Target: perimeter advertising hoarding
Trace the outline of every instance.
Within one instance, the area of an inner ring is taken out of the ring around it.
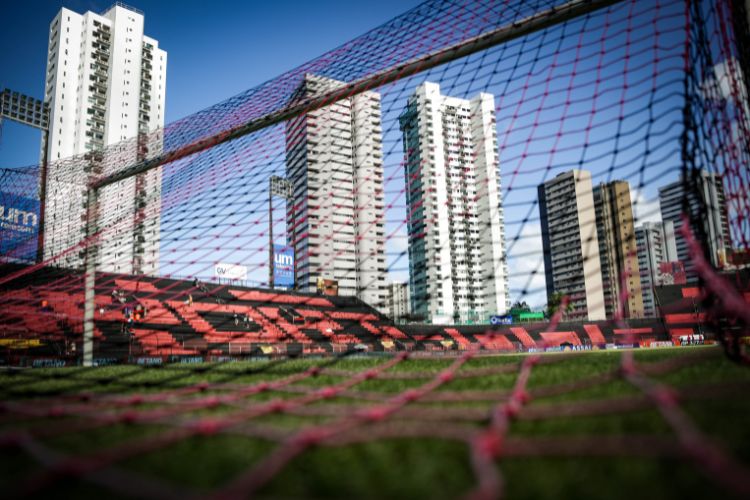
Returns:
[[[5,192],[0,192],[0,258],[7,262],[35,262],[39,229],[39,215],[40,207],[39,200],[25,197],[16,194]]]
[[[293,248],[285,245],[280,245],[274,244],[274,287],[294,288],[294,257]]]
[[[227,263],[220,263],[215,264],[215,277],[220,279],[237,280],[243,281],[247,280],[248,269],[247,266],[238,265]]]

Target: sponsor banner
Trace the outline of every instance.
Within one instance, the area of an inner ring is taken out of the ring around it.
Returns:
[[[651,341],[649,344],[650,347],[673,347],[674,343],[671,341]]]
[[[247,279],[248,270],[247,266],[219,262],[215,266],[215,277],[220,279],[237,280],[246,281]]]
[[[161,365],[165,361],[160,357],[156,357],[144,356],[142,357],[138,357],[133,360],[134,363],[140,365]]]
[[[294,288],[294,255],[293,248],[288,246],[274,244],[274,286],[279,287]]]
[[[171,355],[170,358],[170,362],[176,362],[184,364],[190,364],[203,363],[205,359],[201,356],[183,356]]]
[[[498,315],[494,315],[490,317],[490,323],[493,325],[509,325],[513,324],[513,320],[511,315],[504,315],[502,316]]]
[[[39,217],[40,207],[39,200],[25,197],[16,194],[5,192],[0,192],[0,254],[4,260],[27,262],[35,262],[39,229]]]
[[[117,358],[94,358],[93,362],[94,366],[105,366],[118,364],[122,361],[121,360]]]
[[[63,367],[67,365],[67,361],[63,359],[50,359],[43,358],[39,359],[33,359],[32,366],[36,368],[45,367]]]

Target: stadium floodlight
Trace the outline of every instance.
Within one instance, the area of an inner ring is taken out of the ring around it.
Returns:
[[[269,265],[269,288],[274,289],[274,246],[273,225],[273,197],[275,196],[283,198],[288,201],[292,199],[292,187],[289,181],[279,176],[271,176],[269,180],[269,194],[268,198],[269,206]]]
[[[6,88],[0,91],[0,120],[4,118],[45,131],[49,129],[49,108],[47,103],[39,99]]]

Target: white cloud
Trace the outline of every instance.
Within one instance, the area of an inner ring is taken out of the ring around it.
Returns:
[[[648,197],[642,189],[635,188],[631,186],[630,189],[631,201],[635,227],[645,222],[662,222],[659,200],[657,196]]]
[[[742,113],[745,117],[750,117],[750,106],[746,95],[744,95],[745,89],[744,80],[739,62],[736,58],[732,57],[715,64],[713,68],[713,72],[702,82],[702,91],[704,99],[711,101],[711,100],[722,99],[732,103],[735,106],[740,106]],[[735,90],[741,94],[742,95],[735,95]]]
[[[540,308],[546,305],[546,290],[545,271],[543,257],[543,247],[540,224],[527,222],[517,231],[509,235],[506,228],[506,236],[508,256],[509,282],[511,299],[512,303],[518,300],[526,301],[532,308]]]

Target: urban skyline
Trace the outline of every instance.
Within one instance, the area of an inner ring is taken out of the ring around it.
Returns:
[[[509,297],[506,296],[506,303],[510,301],[511,297]],[[390,232],[386,230],[385,232],[388,233]],[[516,298],[514,297],[512,297],[512,298]],[[507,271],[506,274],[507,276]],[[601,175],[600,173],[599,175]],[[390,267],[389,265],[388,267]],[[499,182],[499,179],[498,180]],[[507,286],[507,283],[506,284]]]

